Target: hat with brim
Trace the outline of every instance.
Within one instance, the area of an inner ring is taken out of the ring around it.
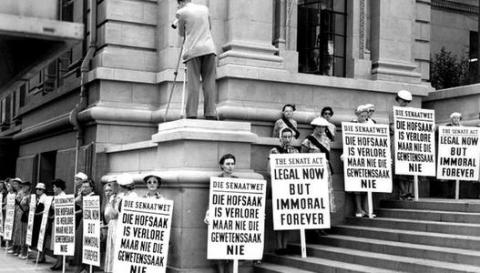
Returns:
[[[408,102],[412,101],[412,96],[410,92],[406,90],[401,90],[397,92],[397,98],[399,98],[405,101],[409,101]]]
[[[462,117],[462,114],[458,112],[454,112],[450,114],[450,119],[451,119],[455,117],[460,118]]]
[[[143,180],[146,184],[147,182],[147,180],[152,177],[156,178],[158,180],[159,184],[160,184],[162,180],[161,177],[157,176],[159,175],[151,174],[146,175],[143,179]]]
[[[322,117],[318,117],[314,119],[313,119],[311,123],[309,123],[313,126],[322,126],[327,127],[331,124],[324,118]]]
[[[81,172],[77,172],[79,173],[75,174],[74,178],[77,178],[83,181],[87,180],[88,178],[88,177],[85,173]]]
[[[369,111],[369,107],[368,109],[367,105],[360,105],[354,110],[356,111],[354,111],[356,115],[358,115],[364,112],[368,112]]]
[[[130,175],[126,173],[117,176],[116,179],[117,184],[121,186],[130,186],[134,185],[134,180],[131,175]]]
[[[46,187],[44,183],[38,183],[35,188],[36,189],[46,190]]]
[[[367,109],[369,111],[375,111],[375,106],[372,104],[367,104],[365,105],[364,105]]]

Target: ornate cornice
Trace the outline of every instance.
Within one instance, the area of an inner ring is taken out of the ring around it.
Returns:
[[[431,6],[437,8],[449,10],[456,12],[466,13],[471,14],[475,14],[475,15],[479,13],[479,9],[478,6],[460,3],[452,1],[446,0],[432,0],[431,2]]]

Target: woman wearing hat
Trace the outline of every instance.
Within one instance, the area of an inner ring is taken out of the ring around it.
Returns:
[[[366,197],[366,193],[362,192],[354,192],[355,200],[355,217],[363,217],[367,215],[366,211],[368,211],[368,201]],[[368,122],[369,114],[369,105],[360,105],[355,109],[355,113],[358,117],[350,122],[357,123],[370,123]],[[375,215],[372,216],[375,217]]]
[[[412,200],[414,196],[411,191],[412,185],[413,177],[409,175],[399,175],[395,174],[393,178],[394,182],[398,183],[400,199],[403,200]],[[413,98],[410,92],[406,90],[401,90],[397,92],[395,100],[398,107],[407,107]],[[394,128],[393,111],[391,111],[389,115],[390,129],[390,133],[392,137],[394,132]],[[392,155],[395,156],[393,151],[394,143],[394,139],[392,138]],[[393,164],[396,160],[392,160]],[[393,165],[392,167],[394,170],[395,168]]]
[[[105,202],[104,207],[104,220],[107,226],[106,244],[105,257],[104,272],[107,273],[113,272],[114,251],[114,247],[116,231],[117,222],[119,214],[118,209],[118,205],[120,200],[117,195],[118,188],[115,177],[107,181],[104,186],[104,198]]]
[[[277,138],[279,137],[280,130],[287,127],[294,131],[294,137],[297,139],[300,135],[300,133],[297,128],[297,123],[293,118],[293,114],[296,109],[295,105],[291,104],[285,104],[282,109],[282,117],[276,121],[274,126],[273,133],[272,137]]]
[[[152,174],[150,175],[145,176],[143,180],[147,186],[148,192],[142,197],[146,198],[163,199],[165,198],[159,193],[159,189],[161,184],[161,178],[158,176]]]
[[[45,194],[46,188],[45,183],[38,183],[35,188],[36,202],[36,206],[33,225],[31,248],[34,249],[37,247],[38,239],[40,231],[41,223],[43,216],[44,206],[47,195]],[[38,261],[40,263],[45,263],[45,254],[44,249],[37,249],[41,254]]]
[[[318,117],[311,121],[311,125],[313,126],[313,133],[304,140],[301,145],[301,153],[324,153],[328,163],[328,169],[329,175],[328,184],[329,188],[330,210],[332,213],[336,211],[334,199],[333,187],[332,182],[332,170],[330,162],[330,145],[331,141],[326,134],[326,130],[330,124],[327,120],[322,117]]]

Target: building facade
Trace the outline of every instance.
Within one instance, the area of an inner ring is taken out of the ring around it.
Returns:
[[[53,178],[60,178],[69,182],[68,190],[72,191],[74,171],[84,171],[100,185],[101,180],[125,172],[135,176],[141,189],[141,179],[145,174],[154,172],[164,179],[163,187],[166,196],[175,201],[170,260],[171,272],[211,272],[211,265],[206,258],[206,227],[202,220],[207,206],[209,177],[219,173],[217,161],[222,154],[230,152],[236,155],[239,177],[267,178],[268,151],[279,141],[271,136],[274,122],[279,118],[282,105],[286,103],[297,104],[296,118],[303,138],[312,131],[309,123],[326,106],[333,106],[335,124],[354,119],[353,109],[359,104],[372,103],[376,105],[375,119],[380,123],[387,123],[397,90],[406,89],[414,94],[413,106],[421,107],[423,98],[433,91],[428,82],[431,47],[435,40],[432,33],[434,13],[431,1],[409,0],[275,0],[269,1],[247,0],[199,0],[195,2],[207,5],[210,10],[211,26],[217,50],[217,112],[221,121],[182,120],[182,88],[184,73],[182,65],[174,86],[174,73],[183,40],[170,26],[178,4],[173,0],[61,0],[57,19],[85,25],[82,40],[52,57],[45,58],[41,66],[3,86],[0,96],[1,112],[2,162],[10,165],[4,176],[15,175],[27,180],[47,182]],[[334,188],[338,211],[332,215],[333,224],[341,223],[352,211],[352,197],[344,192],[342,167],[338,157],[342,152],[342,142],[338,138],[333,144]],[[267,226],[267,249],[271,249],[272,231]],[[171,89],[174,93],[167,117],[165,114]]]

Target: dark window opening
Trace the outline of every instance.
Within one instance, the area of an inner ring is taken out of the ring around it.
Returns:
[[[298,5],[298,26],[297,47],[299,55],[299,72],[305,73],[343,77],[345,76],[346,35],[346,0],[299,0]]]
[[[478,57],[478,32],[474,31],[470,31],[469,52],[469,79],[470,77],[472,83],[475,82],[476,77],[477,78],[479,62]]]

